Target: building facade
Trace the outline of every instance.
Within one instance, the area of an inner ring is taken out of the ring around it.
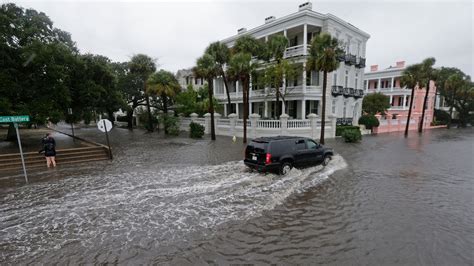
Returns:
[[[322,86],[323,76],[322,72],[306,71],[306,65],[311,39],[321,33],[328,33],[339,40],[345,50],[345,57],[341,60],[339,68],[332,73],[328,73],[326,99],[326,115],[333,114],[338,117],[338,123],[348,123],[357,122],[361,112],[366,49],[366,43],[370,35],[357,28],[351,24],[331,14],[321,14],[312,10],[312,4],[308,2],[300,5],[297,12],[278,19],[272,16],[266,18],[264,24],[251,30],[239,29],[237,34],[221,41],[229,47],[233,46],[236,40],[241,36],[247,34],[265,42],[277,35],[284,35],[289,41],[289,45],[284,54],[285,59],[291,59],[292,63],[299,65],[301,72],[295,80],[285,80],[286,88],[280,88],[285,97],[285,104],[281,103],[279,110],[283,110],[293,119],[307,119],[307,115],[311,113],[321,115]],[[257,114],[263,118],[279,118],[275,112],[276,108],[275,88],[258,87],[257,82],[251,82],[250,93],[249,114]],[[243,115],[242,85],[237,82],[230,82],[229,87],[232,104],[228,107],[223,78],[217,78],[214,82],[214,95],[224,107],[224,117],[235,112],[241,119]]]
[[[394,65],[380,71],[378,65],[372,65],[369,72],[365,74],[364,86],[366,95],[372,93],[379,92],[389,96],[391,106],[387,111],[385,116],[378,116],[380,122],[380,126],[376,131],[379,133],[385,132],[402,131],[405,129],[407,116],[409,111],[412,88],[402,87],[400,82],[403,71],[406,70],[405,61],[399,61]],[[421,118],[423,108],[423,104],[426,92],[426,88],[420,88],[416,87],[415,90],[411,116],[410,129],[417,129]],[[424,128],[430,128],[433,120],[434,110],[436,98],[436,88],[434,82],[431,80],[424,120]]]
[[[181,88],[184,92],[188,87],[190,85],[192,85],[195,90],[197,90],[201,88],[207,83],[204,79],[200,78],[196,78],[191,68],[187,68],[189,69],[184,69],[178,70],[176,74],[176,78],[181,87]]]

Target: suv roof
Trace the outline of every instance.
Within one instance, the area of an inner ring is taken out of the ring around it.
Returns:
[[[299,139],[303,139],[301,138],[307,139],[306,137],[290,136],[276,136],[274,137],[263,137],[257,138],[252,141],[257,142],[268,142],[282,140]]]

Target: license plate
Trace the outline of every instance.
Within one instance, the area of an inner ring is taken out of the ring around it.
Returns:
[[[252,160],[256,161],[257,160],[257,156],[255,155],[253,155],[252,158]]]

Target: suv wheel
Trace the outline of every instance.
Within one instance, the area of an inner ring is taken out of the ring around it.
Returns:
[[[292,164],[289,162],[283,162],[280,169],[280,173],[281,175],[285,175],[289,173],[292,168]]]
[[[331,160],[331,158],[332,160],[331,155],[326,155],[324,158],[323,162],[323,166],[327,166]]]

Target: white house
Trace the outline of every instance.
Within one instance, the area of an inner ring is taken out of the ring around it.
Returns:
[[[255,28],[248,30],[244,28],[238,30],[237,34],[221,41],[231,48],[239,36],[247,34],[265,42],[277,35],[285,35],[289,40],[289,46],[286,50],[285,57],[300,65],[302,70],[301,74],[296,80],[286,80],[285,112],[293,119],[306,119],[309,113],[321,114],[322,85],[323,77],[322,73],[305,71],[311,38],[323,32],[328,33],[335,37],[344,45],[345,57],[341,59],[340,65],[336,72],[328,73],[326,100],[327,104],[326,115],[334,114],[338,119],[338,124],[357,122],[360,115],[362,102],[366,48],[366,43],[370,35],[351,24],[331,14],[322,14],[312,10],[312,3],[308,2],[299,5],[299,11],[280,18],[272,16],[267,17],[264,24]],[[276,102],[275,93],[269,88],[258,88],[254,82],[250,89],[250,100],[249,107],[250,113],[257,113],[263,118],[276,118],[275,109]],[[228,106],[224,85],[222,78],[217,78],[214,82],[214,95],[224,107],[224,117],[234,112],[241,118],[243,114],[242,86],[237,82],[229,84],[232,106]]]

